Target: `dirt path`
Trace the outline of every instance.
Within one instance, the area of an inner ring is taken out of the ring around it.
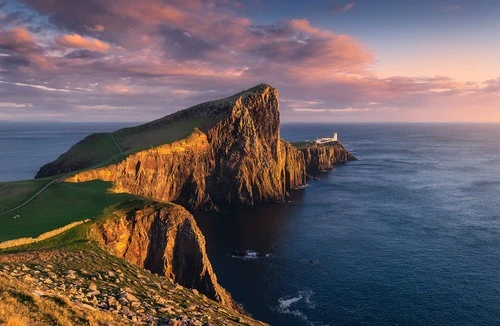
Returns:
[[[27,205],[39,196],[53,184],[71,176],[72,175],[77,173],[81,171],[73,171],[75,172],[68,173],[63,175],[58,178],[53,180],[47,184],[41,189],[24,202],[21,204],[11,209],[4,212],[0,213],[0,216],[2,216],[17,210]],[[89,169],[97,168],[110,162],[116,157],[124,153],[119,145],[115,139],[112,133],[109,133],[112,139],[120,153],[112,157],[107,160],[92,167]]]
[[[11,209],[4,212],[0,213],[0,216],[5,215],[21,208],[27,205],[35,199],[40,195],[48,188],[53,184],[57,182],[62,180],[68,176],[67,174],[64,175],[51,181],[47,184],[41,189],[24,202],[21,204]]]
[[[124,153],[123,152],[121,148],[115,139],[113,135],[113,133],[109,133],[112,139],[120,153]]]

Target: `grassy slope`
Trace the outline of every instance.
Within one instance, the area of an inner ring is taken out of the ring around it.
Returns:
[[[116,194],[105,191],[110,187],[110,183],[99,181],[93,181],[84,183],[58,183],[54,184],[27,206],[6,215],[0,216],[0,241],[2,241],[24,237],[35,237],[42,233],[61,227],[70,223],[88,218],[94,218],[100,215],[105,207],[135,197],[127,194]],[[19,215],[18,219],[13,217]],[[36,180],[30,182],[36,183]]]
[[[13,208],[22,203],[33,195],[42,188],[54,178],[50,177],[51,178],[46,178],[34,180],[21,181],[0,183],[0,213],[9,209]]]
[[[120,153],[113,140],[111,134],[107,133],[101,133],[97,134],[92,134],[91,137],[74,145],[70,150],[59,157],[54,163],[62,167],[72,167],[81,168],[96,165],[105,161]]]
[[[82,169],[115,162],[132,153],[185,138],[197,128],[204,132],[211,128],[220,117],[221,113],[225,112],[228,105],[234,104],[238,97],[249,94],[267,86],[262,84],[226,98],[203,103],[167,116],[138,126],[121,129],[111,133],[92,134],[83,141],[77,144],[49,165],[56,171],[77,171]],[[112,137],[116,140],[117,144],[124,153],[120,153]]]
[[[134,127],[121,129],[113,133],[116,140],[123,150],[135,152],[164,144],[173,142],[184,138],[193,132],[195,128],[202,130],[206,130],[209,125],[213,122],[214,118],[212,117],[198,117],[194,118],[185,118],[181,120],[173,121],[165,125],[154,127],[147,124]]]
[[[214,122],[216,118],[209,116],[204,117],[186,118],[156,126],[146,124],[134,127],[121,129],[112,133],[103,133],[93,134],[76,144],[50,164],[62,171],[77,171],[86,168],[109,164],[120,160],[130,154],[156,146],[185,138],[197,128],[201,130],[207,130]],[[114,137],[120,148],[125,153],[120,153],[120,151],[114,142],[112,137]]]
[[[301,142],[291,142],[290,144],[296,148],[299,149],[303,149],[311,147],[315,145],[315,143],[310,141],[305,141]]]

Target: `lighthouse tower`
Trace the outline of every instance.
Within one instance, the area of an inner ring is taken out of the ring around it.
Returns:
[[[334,132],[333,135],[333,141],[338,141],[338,136],[337,132]]]

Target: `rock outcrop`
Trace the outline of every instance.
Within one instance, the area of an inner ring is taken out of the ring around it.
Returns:
[[[260,85],[223,101],[216,101],[215,110],[213,101],[182,111],[182,116],[198,116],[202,114],[204,105],[211,114],[218,114],[218,122],[205,132],[196,130],[188,137],[179,141],[146,150],[130,155],[120,162],[106,167],[81,172],[66,180],[72,182],[79,182],[97,179],[114,182],[114,191],[143,195],[161,201],[172,201],[186,206],[191,209],[203,209],[210,210],[235,205],[253,205],[258,202],[284,200],[289,189],[303,186],[307,180],[303,153],[281,139],[277,90],[267,85]]]
[[[304,156],[306,170],[309,175],[322,171],[331,170],[335,164],[342,163],[349,161],[357,160],[357,158],[344,148],[344,146],[339,142],[335,142],[331,144],[319,145],[312,143],[310,146],[302,147],[301,150]]]
[[[155,274],[164,276],[180,285],[197,290],[208,297],[228,307],[238,308],[227,291],[219,285],[205,250],[205,239],[191,214],[181,206],[173,204],[162,204],[156,203],[141,207],[114,211],[113,217],[97,223],[91,229],[90,236],[109,252],[118,257],[123,258],[133,264],[144,268]]]
[[[197,291],[185,288],[164,277],[153,274],[122,259],[118,259],[105,252],[92,243],[83,243],[78,246],[39,250],[18,251],[11,253],[0,252],[0,325],[188,325],[192,326],[215,325],[267,325],[235,310],[209,299]]]

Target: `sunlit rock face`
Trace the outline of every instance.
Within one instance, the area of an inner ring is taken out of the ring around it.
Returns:
[[[336,143],[321,145],[317,145],[315,144],[307,148],[300,149],[304,156],[306,170],[308,174],[313,174],[317,172],[322,171],[333,169],[333,165],[340,163],[345,163],[349,161],[357,160],[355,156],[345,149],[343,145],[339,142],[334,142]]]
[[[189,137],[182,140],[153,148],[133,154],[116,164],[79,173],[66,181],[78,182],[99,179],[113,182],[115,191],[137,194],[163,201],[174,201],[192,209],[203,209],[210,210],[235,205],[253,205],[258,202],[284,200],[288,189],[304,185],[306,181],[306,173],[303,153],[280,139],[280,129],[278,95],[277,90],[267,85],[261,85],[222,101],[210,102],[182,111],[182,115],[194,117],[210,114],[216,114],[218,119],[214,126],[205,132],[196,129]]]
[[[197,290],[211,299],[219,302],[231,308],[237,308],[229,293],[219,285],[205,250],[205,238],[196,224],[193,216],[185,209],[179,205],[155,203],[136,208],[118,209],[113,213],[113,217],[97,223],[92,226],[90,233],[91,238],[97,241],[101,246],[114,255],[146,269],[156,274],[164,276],[183,286]]]

